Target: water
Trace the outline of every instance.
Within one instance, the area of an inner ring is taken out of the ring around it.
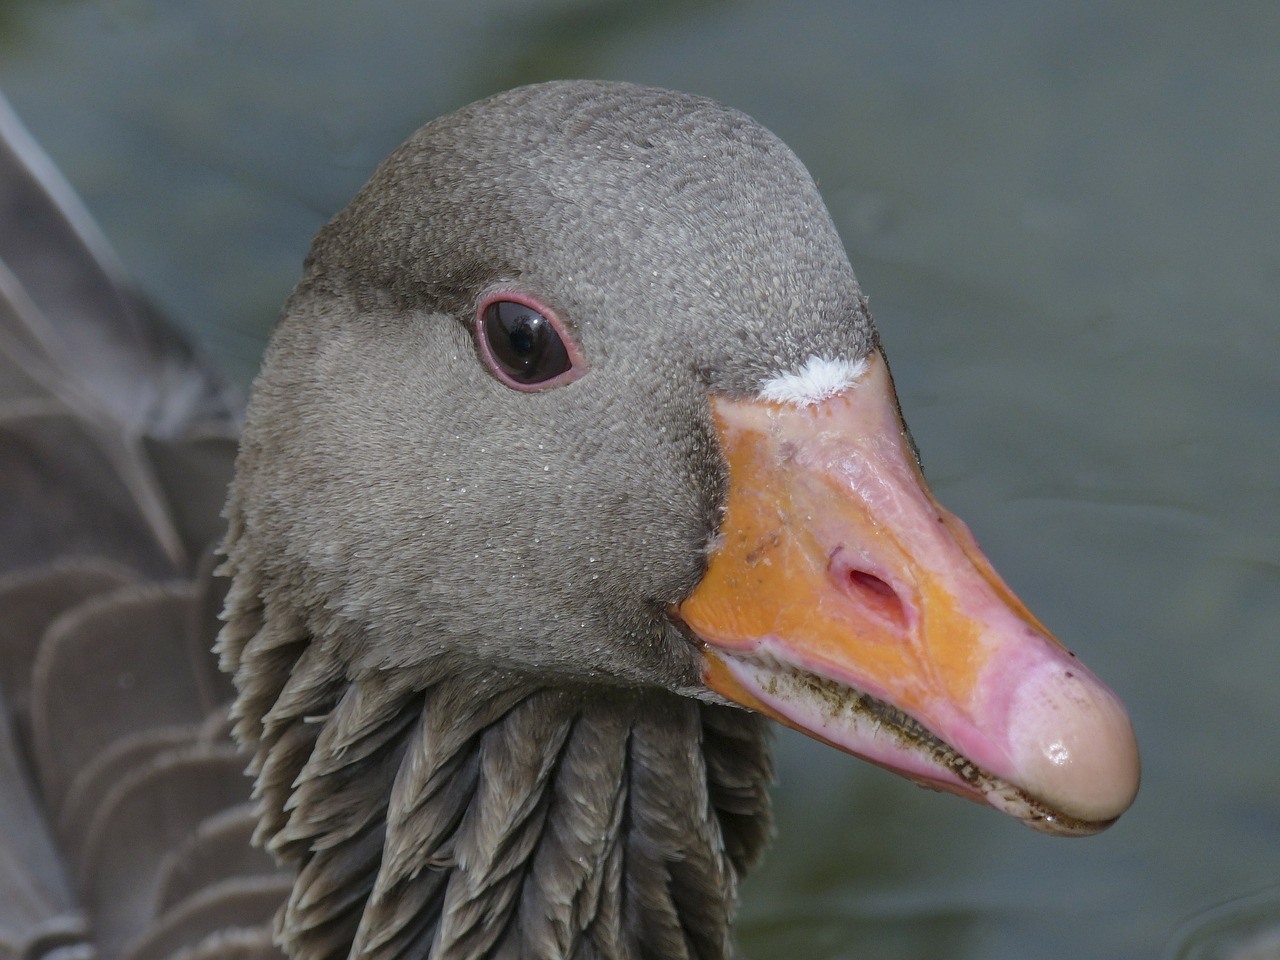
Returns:
[[[884,334],[904,405],[938,496],[966,519],[1029,605],[1127,700],[1144,750],[1144,788],[1134,809],[1106,835],[1078,842],[1038,837],[991,812],[927,793],[794,735],[780,735],[779,843],[746,888],[740,939],[749,958],[1158,958],[1203,948],[1237,912],[1249,925],[1280,877],[1280,643],[1280,395],[1276,367],[1280,352],[1280,8],[1271,0],[1209,6],[1184,1],[860,4],[783,1],[673,3],[376,0],[359,5],[313,0],[116,0],[112,2],[0,2],[0,86],[71,178],[145,288],[239,378],[246,380],[314,229],[358,187],[377,160],[425,119],[500,88],[555,76],[610,76],[707,93],[748,111],[782,135],[808,163],[826,194]]]

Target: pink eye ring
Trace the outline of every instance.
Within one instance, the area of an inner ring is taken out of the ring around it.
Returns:
[[[531,296],[509,291],[500,291],[484,298],[478,306],[476,317],[476,333],[482,357],[498,379],[508,386],[521,391],[539,390],[570,382],[585,370],[576,346],[552,311]]]

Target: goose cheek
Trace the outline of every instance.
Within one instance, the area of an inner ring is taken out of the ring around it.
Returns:
[[[701,642],[706,685],[726,697],[925,784],[990,804],[1039,829],[1061,833],[1093,833],[1118,817],[1136,795],[1140,767],[1133,732],[1119,700],[1044,629],[995,572],[963,524],[933,499],[910,451],[886,366],[877,353],[853,384],[824,400],[800,403],[714,399],[713,412],[730,479],[725,518],[705,576],[675,613]]]

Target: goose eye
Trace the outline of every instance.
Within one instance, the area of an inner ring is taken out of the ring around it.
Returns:
[[[514,300],[496,298],[481,307],[479,314],[478,335],[485,358],[504,382],[518,389],[546,386],[567,379],[574,367],[574,358],[556,323],[542,310],[530,304]]]

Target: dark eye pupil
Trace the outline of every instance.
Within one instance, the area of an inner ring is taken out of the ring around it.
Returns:
[[[537,343],[544,335],[542,331],[542,325],[532,318],[520,318],[533,322],[524,323],[507,331],[510,345],[514,352],[523,358],[530,358],[536,354]]]
[[[495,301],[485,309],[482,320],[484,338],[490,352],[502,371],[518,383],[534,384],[546,381],[568,370],[571,362],[564,344],[554,326],[544,316],[527,305],[512,301]]]

